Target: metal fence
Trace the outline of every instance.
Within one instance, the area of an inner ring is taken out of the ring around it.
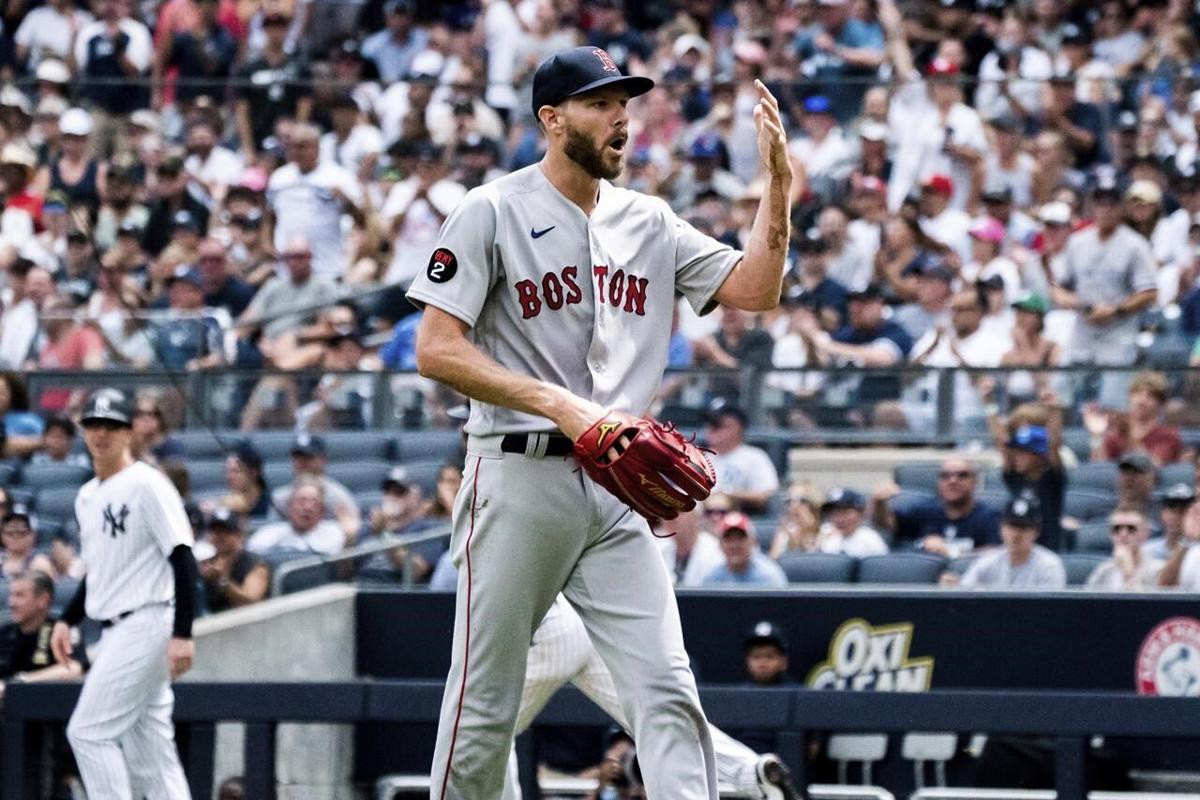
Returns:
[[[795,442],[856,445],[867,444],[941,445],[991,443],[985,416],[990,409],[1004,413],[1027,401],[1050,399],[1065,410],[1064,426],[1079,427],[1083,405],[1094,402],[1109,408],[1124,408],[1128,386],[1135,374],[1154,365],[1112,367],[1074,366],[1055,368],[952,369],[909,366],[891,369],[853,368],[753,370],[694,369],[667,372],[651,412],[691,430],[701,427],[707,405],[720,397],[742,406],[755,429],[785,433]],[[391,430],[458,426],[449,410],[466,399],[414,372],[281,372],[223,369],[182,373],[159,371],[45,371],[26,374],[33,401],[100,385],[114,385],[134,391],[153,390],[168,398],[169,414],[181,429],[239,429],[249,405],[263,404],[265,423],[256,429],[304,427],[297,410],[314,401],[318,388],[337,384],[344,402],[328,417],[334,429]],[[1185,428],[1200,429],[1200,370],[1180,365],[1155,366],[1168,377],[1172,397],[1171,412]]]
[[[1055,789],[1060,800],[1081,800],[1086,796],[1085,773],[1088,740],[1095,735],[1182,740],[1196,736],[1196,700],[1093,692],[934,691],[923,693],[813,691],[801,689],[754,689],[705,686],[700,691],[708,717],[726,729],[751,728],[776,732],[777,751],[791,768],[797,785],[807,785],[804,757],[809,732],[947,732],[1045,735],[1057,740]],[[194,798],[212,797],[216,722],[245,722],[245,796],[259,800],[275,798],[275,735],[280,722],[321,723],[380,722],[426,724],[437,722],[444,684],[431,681],[377,681],[336,683],[184,683],[176,686],[175,718],[181,730],[181,750]],[[32,724],[67,720],[79,693],[79,684],[19,684],[8,687],[5,700],[0,788],[5,799],[26,797],[26,743]],[[612,722],[574,688],[558,692],[534,725],[581,726],[607,725]],[[531,737],[523,737],[518,750],[525,796],[539,797],[532,771],[537,759]]]

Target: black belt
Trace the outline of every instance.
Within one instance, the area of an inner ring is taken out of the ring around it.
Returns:
[[[102,629],[106,629],[110,628],[118,622],[121,621],[130,616],[140,609],[134,609],[122,613],[110,619],[100,621],[99,624]]]
[[[562,433],[538,434],[514,434],[505,434],[501,441],[501,452],[515,454],[526,454],[530,436],[544,436],[549,437],[543,456],[565,456],[573,453],[573,442]]]
[[[123,612],[110,619],[98,621],[101,629],[109,629],[117,623],[146,608],[154,606],[165,606],[171,604],[168,602],[157,602],[155,603],[149,603],[140,607]]]

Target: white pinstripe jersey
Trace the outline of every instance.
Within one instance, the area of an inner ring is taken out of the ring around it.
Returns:
[[[177,545],[193,546],[194,539],[180,496],[165,474],[143,462],[136,462],[105,480],[94,478],[81,487],[75,503],[75,512],[80,528],[81,556],[87,567],[86,614],[93,619],[105,620],[152,603],[168,602],[174,600],[174,575],[167,557]]]

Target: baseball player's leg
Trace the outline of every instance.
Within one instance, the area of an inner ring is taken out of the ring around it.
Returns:
[[[170,685],[165,681],[145,713],[121,740],[120,744],[125,755],[135,797],[164,798],[183,800],[190,798],[190,789],[179,758],[174,736],[174,726],[171,718],[174,699]]]
[[[137,613],[106,631],[67,728],[67,734],[89,796],[117,800],[133,798],[129,770],[121,746],[124,738],[138,723],[147,709],[150,700],[167,680],[166,646],[170,631],[167,624],[146,624],[147,618],[161,614],[161,609],[146,609]]]
[[[643,520],[597,487],[597,502],[604,511],[604,536],[588,545],[563,591],[582,618],[589,635],[611,673],[628,725],[637,744],[648,796],[717,800],[717,784],[712,744],[684,647],[675,597],[666,568]]]
[[[762,796],[756,773],[759,756],[746,746],[734,739],[710,722],[708,728],[712,739],[718,780],[721,786],[730,788],[739,797],[758,798]],[[590,656],[584,668],[578,671],[570,681],[625,729],[628,726],[612,676],[600,655],[588,640]]]
[[[590,658],[598,658],[578,615],[560,593],[536,630],[529,650],[525,680],[517,719],[516,734],[524,732],[558,689],[584,669]],[[508,773],[502,800],[522,800],[515,748],[510,755]]]
[[[582,548],[583,535],[562,526],[584,505],[580,479],[556,459],[541,460],[518,457],[499,458],[497,454],[478,454],[489,445],[476,442],[469,452],[463,486],[456,503],[452,548],[460,570],[451,668],[447,680],[431,776],[431,797],[435,800],[477,800],[499,797],[503,791],[507,760],[521,702],[530,638],[552,603]]]

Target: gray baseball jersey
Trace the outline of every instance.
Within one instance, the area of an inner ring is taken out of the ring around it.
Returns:
[[[152,604],[172,602],[174,598],[174,576],[168,557],[177,545],[193,546],[194,540],[180,495],[163,473],[143,462],[136,462],[105,480],[94,478],[81,488],[75,502],[75,512],[80,528],[81,556],[87,567],[86,614],[93,619],[112,619],[123,613]]]
[[[536,164],[472,190],[446,221],[427,268],[417,276],[407,296],[416,303],[433,305],[471,325],[471,342],[504,367],[565,388],[604,407],[642,415],[658,390],[666,363],[675,294],[679,291],[698,312],[703,312],[742,254],[681,221],[664,201],[601,181],[597,205],[590,217],[551,184]],[[466,432],[477,435],[549,429],[547,419],[473,401]]]

